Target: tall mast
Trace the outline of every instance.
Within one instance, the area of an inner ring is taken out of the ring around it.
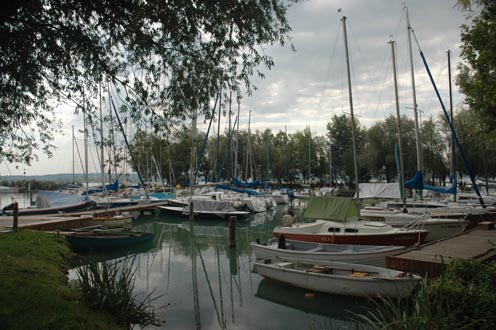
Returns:
[[[311,130],[309,125],[309,130],[308,153],[308,182],[310,186],[310,182],[311,166]]]
[[[397,121],[397,130],[398,128],[397,136],[399,149],[399,153],[398,158],[400,170],[399,176],[400,192],[403,204],[403,211],[406,212],[406,199],[404,185],[404,172],[403,167],[402,144],[402,139],[401,118],[400,113],[398,93],[397,82],[397,74],[395,52],[395,42],[391,40],[389,43],[391,44],[392,57],[393,67],[393,78],[394,84],[395,98]]]
[[[234,160],[234,178],[237,179],[238,177],[238,156],[239,138],[239,134],[240,108],[240,98],[238,95],[237,100],[238,107],[237,114],[237,122],[236,127],[237,125],[236,132],[236,142]]]
[[[356,141],[355,122],[353,108],[353,101],[351,81],[350,66],[349,56],[347,35],[346,24],[346,16],[343,16],[342,20],[344,37],[347,71],[348,85],[349,99],[351,118],[352,139],[354,167],[356,188],[356,197],[358,205],[360,204],[359,195],[359,185],[358,166],[357,162]],[[358,216],[360,216],[360,208],[358,207]]]
[[[248,129],[247,140],[247,146],[246,165],[245,179],[246,181],[249,177],[248,178],[248,173],[250,173],[250,177],[254,180],[251,159],[251,131],[250,127],[251,123],[251,114],[252,110],[250,110],[249,113]]]
[[[197,116],[197,112],[195,108],[192,120],[191,148],[191,155],[189,175],[190,181],[190,189],[189,212],[189,219],[192,224],[194,216],[193,198],[194,192],[194,183],[195,173],[194,175],[196,160],[196,134]]]
[[[85,170],[84,168],[85,174],[85,178],[86,190],[88,193],[89,185],[89,181],[88,183],[89,178],[88,167],[89,167],[88,150],[88,135],[87,126],[86,113],[86,109],[83,109],[84,132],[84,145],[85,165]]]
[[[409,19],[408,9],[405,5],[407,23],[408,47],[409,51],[410,67],[411,77],[412,91],[413,113],[414,111],[415,127],[416,148],[417,154],[417,171],[422,172],[423,170],[422,145],[419,131],[419,125],[417,104],[416,95],[415,80],[413,60],[411,40],[411,34],[413,31],[410,24]]]
[[[72,126],[72,174],[73,174],[72,179],[72,183],[74,186],[75,182],[75,145],[74,147],[75,141],[74,126]]]
[[[100,126],[100,161],[101,171],[102,189],[102,193],[106,194],[105,183],[105,174],[104,153],[104,147],[103,130],[103,126],[102,105],[102,91],[101,84],[99,84],[99,104]]]
[[[450,115],[452,124],[454,125],[453,105],[452,98],[452,89],[451,66],[451,53],[448,49],[447,53],[448,61],[448,66],[449,88],[449,95]],[[456,179],[456,172],[455,145],[454,136],[455,135],[451,134],[451,155],[450,176],[453,183]],[[456,190],[455,188],[454,196],[454,200],[456,203]]]

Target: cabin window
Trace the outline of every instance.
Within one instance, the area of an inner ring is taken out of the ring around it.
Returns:
[[[345,228],[345,232],[348,233],[358,233],[358,229],[350,228]]]
[[[328,227],[328,232],[332,232],[337,233],[335,232],[340,232],[340,229],[342,228],[338,228],[330,227],[329,229]]]

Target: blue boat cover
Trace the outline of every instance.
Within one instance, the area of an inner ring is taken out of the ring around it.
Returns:
[[[413,178],[405,182],[405,187],[410,189],[425,190],[433,191],[435,192],[447,194],[456,194],[456,186],[457,182],[456,178],[453,178],[451,187],[438,187],[425,184],[424,185],[422,172],[418,171],[417,171]]]

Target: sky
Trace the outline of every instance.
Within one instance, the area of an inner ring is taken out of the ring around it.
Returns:
[[[288,18],[292,31],[290,35],[296,51],[292,52],[291,47],[263,46],[264,52],[273,58],[275,65],[271,70],[260,68],[265,75],[263,81],[255,76],[252,80],[258,89],[252,95],[243,97],[240,106],[240,129],[247,129],[251,110],[250,127],[252,131],[270,129],[275,133],[286,130],[290,133],[310,128],[313,136],[325,134],[327,123],[336,115],[350,114],[342,20],[345,15],[349,47],[354,114],[361,126],[368,127],[396,112],[390,40],[395,41],[400,113],[413,118],[413,106],[405,5],[408,7],[410,24],[418,41],[412,40],[413,57],[419,119],[423,120],[431,116],[438,117],[442,110],[419,54],[419,47],[423,52],[446,107],[449,107],[449,85],[447,51],[451,52],[452,78],[456,77],[460,48],[460,25],[467,23],[466,14],[454,7],[456,0],[418,0],[407,2],[399,0],[308,0],[294,5],[289,9]],[[59,112],[63,123],[63,134],[57,134],[55,141],[56,149],[51,160],[38,151],[39,160],[30,166],[22,164],[0,164],[0,175],[39,175],[63,173],[73,173],[72,126],[75,126],[77,140],[82,119],[66,109]],[[456,107],[464,101],[453,82],[453,103]],[[75,160],[75,172],[82,173],[81,161]],[[89,173],[97,171],[98,165],[91,161]],[[199,123],[199,129],[206,132],[206,124]],[[221,118],[221,126],[227,125],[227,118]],[[233,103],[233,110],[237,111],[237,105]]]

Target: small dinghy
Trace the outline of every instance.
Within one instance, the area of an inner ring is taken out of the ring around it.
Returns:
[[[404,247],[398,246],[384,246],[362,245],[331,244],[310,242],[294,240],[271,239],[266,245],[254,242],[250,244],[257,259],[268,259],[276,257],[285,258],[298,258],[330,261],[347,262],[374,266],[381,267],[385,267],[385,257],[398,253],[404,249]]]
[[[378,296],[394,298],[408,298],[421,280],[420,276],[384,268],[364,265],[336,262],[320,261],[307,259],[273,258],[274,259],[256,260],[254,269],[262,276],[283,282],[293,286],[320,292],[343,295],[374,297]]]
[[[99,250],[103,250],[121,248],[140,243],[151,241],[154,237],[154,233],[127,231],[105,230],[91,230],[87,231],[72,231],[58,232],[58,234],[66,237],[71,246],[74,251]]]

